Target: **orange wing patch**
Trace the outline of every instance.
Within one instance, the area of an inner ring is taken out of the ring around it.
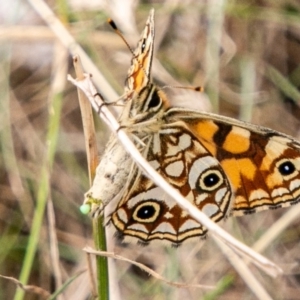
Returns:
[[[225,172],[229,179],[234,191],[236,191],[242,184],[242,177],[244,177],[248,179],[249,180],[254,180],[254,178],[257,168],[253,162],[249,159],[245,158],[241,159],[236,159],[234,158],[230,159],[226,159],[220,162]]]
[[[201,121],[194,124],[188,124],[192,126],[188,129],[191,130],[194,134],[201,142],[206,149],[214,156],[216,156],[217,150],[213,141],[213,137],[215,133],[219,130],[219,127],[213,121],[201,120]]]
[[[250,146],[250,131],[249,131],[245,129],[234,126],[233,126],[231,131],[227,134],[226,138],[222,146],[224,150],[225,150],[234,154],[237,154],[242,153],[248,150]]]

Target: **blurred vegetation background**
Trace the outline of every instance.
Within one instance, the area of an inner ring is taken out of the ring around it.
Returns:
[[[79,273],[87,268],[87,260],[82,248],[87,245],[93,246],[90,217],[80,214],[78,209],[89,186],[83,133],[76,90],[66,79],[68,73],[74,74],[70,53],[60,43],[48,25],[40,18],[38,0],[0,1],[0,255],[0,275],[20,279],[26,251],[31,253],[33,266],[28,268],[29,283],[52,293],[71,278],[77,276],[56,299],[91,299],[91,286],[87,272]],[[169,95],[174,104],[200,108],[273,128],[299,139],[300,33],[300,2],[295,0],[187,1],[103,1],[54,0],[46,2],[87,53],[117,94],[121,95],[131,55],[121,39],[111,29],[106,21],[109,16],[115,21],[131,45],[135,46],[150,9],[154,6],[156,13],[156,35],[153,80],[161,86],[166,85],[205,86],[204,94],[172,89]],[[125,262],[116,261],[110,268],[114,283],[111,299],[254,299],[254,296],[209,237],[196,243],[187,243],[176,249],[161,245],[151,245],[145,248],[134,244],[124,245],[117,242],[108,228],[109,250],[148,265],[169,280],[217,286],[214,290],[170,287]],[[293,219],[283,231],[278,228],[275,238],[264,249],[263,254],[281,266],[286,274],[274,280],[252,267],[254,273],[274,299],[299,299],[300,287],[299,250],[300,222]],[[300,210],[297,205],[290,208],[264,212],[228,220],[220,224],[236,237],[248,245],[253,245],[273,225],[290,211]],[[0,277],[0,299],[14,299],[16,284]],[[96,117],[98,146],[101,154],[110,133],[102,122]],[[36,252],[27,247],[37,235],[38,248]],[[24,299],[42,299],[42,295],[27,292]]]

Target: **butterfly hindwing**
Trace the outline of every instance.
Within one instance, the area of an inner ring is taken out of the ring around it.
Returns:
[[[219,163],[201,144],[189,131],[178,123],[156,133],[149,142],[148,148],[147,159],[159,174],[200,210],[216,222],[222,219],[228,214],[231,201],[231,188],[228,180]],[[155,186],[150,180],[141,174],[133,184],[129,192],[119,204],[111,219],[115,226],[126,236],[137,237],[145,243],[149,242],[154,239],[161,239],[168,240],[177,245],[188,238],[205,235],[206,230],[202,225],[195,221],[184,211],[160,188]]]

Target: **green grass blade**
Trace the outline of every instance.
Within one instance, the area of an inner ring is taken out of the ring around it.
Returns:
[[[47,136],[47,140],[46,145],[48,146],[46,156],[43,163],[42,167],[41,176],[41,180],[38,188],[37,197],[37,202],[32,223],[32,225],[25,256],[24,259],[22,268],[19,279],[22,284],[27,284],[30,274],[37,249],[39,240],[40,232],[44,218],[44,214],[50,187],[49,186],[49,180],[54,157],[57,141],[58,131],[60,118],[62,97],[58,93],[53,100],[53,106],[50,111],[52,112],[49,116],[49,124]],[[18,289],[15,295],[14,300],[22,300],[24,296],[24,290]]]

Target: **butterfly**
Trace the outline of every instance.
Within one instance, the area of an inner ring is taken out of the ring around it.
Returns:
[[[165,93],[151,81],[151,71],[154,42],[154,10],[151,11],[137,46],[134,51],[125,86],[124,107],[119,120],[120,124],[132,137],[136,145],[152,167],[187,199],[214,221],[218,222],[231,215],[238,216],[252,213],[267,209],[273,209],[289,206],[300,201],[300,143],[291,137],[272,130],[219,115],[177,107],[172,108]],[[113,134],[109,141],[97,170],[93,185],[85,195],[84,203],[91,204],[91,216],[98,217],[104,209],[109,223],[113,224],[117,231],[117,235],[127,241],[136,240],[140,243],[147,244],[154,240],[166,240],[177,246],[187,239],[205,236],[207,229],[178,206],[175,201],[143,174],[125,151]]]

